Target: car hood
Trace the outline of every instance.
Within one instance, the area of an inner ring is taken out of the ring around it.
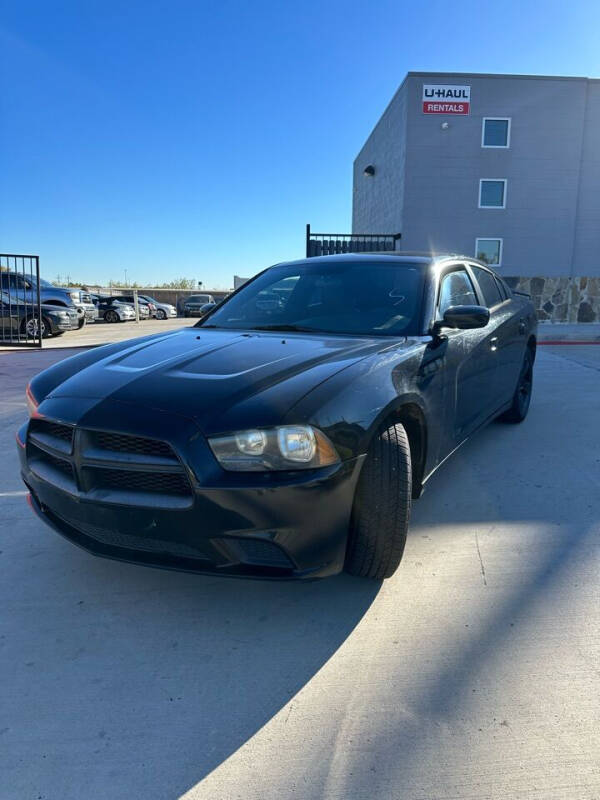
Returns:
[[[373,353],[399,343],[398,339],[365,338],[298,334],[266,333],[187,328],[128,343],[125,348],[103,357],[101,349],[97,351],[98,359],[61,382],[48,396],[86,398],[147,406],[192,418],[206,434],[264,425],[278,424],[290,408],[319,384],[351,364]]]
[[[72,315],[74,312],[76,315],[76,307],[74,304],[66,307],[53,304],[46,304],[42,303],[41,306],[43,312],[46,313],[51,314],[63,311],[69,312]],[[27,307],[31,310],[31,304]]]

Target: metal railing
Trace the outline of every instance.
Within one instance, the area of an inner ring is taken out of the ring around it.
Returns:
[[[310,224],[306,224],[306,258],[348,253],[366,253],[392,251],[396,250],[396,243],[401,237],[401,233],[391,234],[345,234],[317,233],[311,232]]]
[[[39,257],[35,255],[11,254],[0,254],[0,345],[5,346],[35,347],[41,348],[47,322],[42,316],[39,276]]]

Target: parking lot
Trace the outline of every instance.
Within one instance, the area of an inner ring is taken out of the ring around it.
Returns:
[[[97,559],[60,538],[30,513],[18,470],[13,433],[26,417],[24,390],[31,375],[68,355],[48,342],[49,350],[0,353],[2,461],[0,467],[0,600],[3,608],[0,644],[3,696],[0,712],[0,797],[7,800],[223,799],[436,800],[464,799],[599,800],[600,796],[600,424],[600,346],[540,346],[531,412],[522,426],[492,424],[467,443],[432,479],[415,507],[404,562],[391,580],[379,584],[345,576],[302,584],[220,579],[158,570]],[[92,325],[68,339],[87,346],[102,328],[128,337],[195,323],[192,319],[139,324]]]
[[[80,330],[69,331],[59,337],[49,337],[43,340],[43,349],[68,348],[78,347],[77,348],[94,346],[167,331],[195,324],[198,319],[181,317],[163,320],[151,319],[137,322],[126,322],[110,324],[100,320],[86,325]],[[0,351],[14,351],[14,348],[0,341]]]

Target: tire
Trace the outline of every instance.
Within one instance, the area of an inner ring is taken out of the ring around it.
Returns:
[[[86,322],[85,316],[82,317],[82,318],[78,320],[78,329],[80,330],[85,326]]]
[[[188,312],[184,312],[184,316],[185,318],[189,318],[190,314]]]
[[[411,507],[412,477],[410,446],[404,427],[399,423],[382,430],[373,441],[362,469],[354,500],[345,565],[345,571],[353,575],[378,579],[387,578],[394,574],[402,559],[406,541]]]
[[[105,313],[104,318],[106,322],[111,323],[115,323],[119,322],[119,315],[113,310],[108,309]]]
[[[531,399],[533,380],[533,371],[534,355],[530,347],[528,347],[525,354],[516,389],[513,398],[511,407],[499,417],[502,421],[515,424],[521,423],[526,417],[528,413]]]
[[[159,320],[165,320],[167,317],[166,312],[162,309],[157,309],[156,314],[156,318]]]
[[[29,318],[23,320],[21,324],[21,333],[25,335],[29,338],[37,338],[38,334],[37,327],[37,319],[31,315]],[[41,338],[49,338],[51,331],[51,326],[49,322],[46,318],[42,317],[41,324]]]
[[[53,333],[53,337],[57,337],[62,336],[64,335],[65,331],[57,331]]]

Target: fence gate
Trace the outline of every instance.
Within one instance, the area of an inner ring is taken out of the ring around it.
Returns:
[[[39,257],[34,255],[0,254],[0,346],[41,347],[45,324],[43,320],[40,295],[39,272]]]
[[[396,243],[401,237],[401,233],[391,234],[341,234],[315,233],[311,232],[310,224],[306,225],[306,258],[348,253],[368,253],[390,251],[396,251]]]

